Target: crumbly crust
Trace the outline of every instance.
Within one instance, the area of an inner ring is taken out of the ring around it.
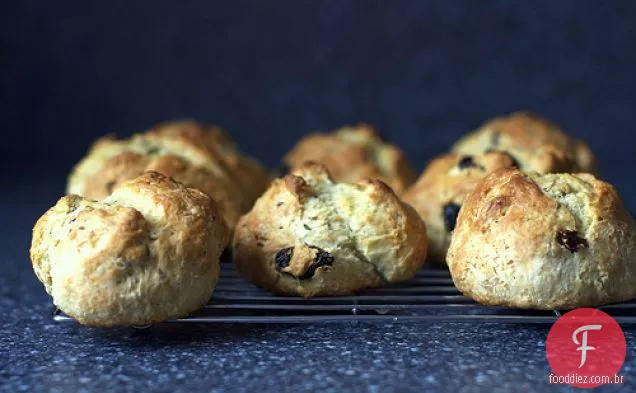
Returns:
[[[415,174],[402,151],[397,147],[383,141],[378,134],[372,127],[365,124],[360,124],[352,127],[343,127],[331,133],[313,133],[301,139],[296,145],[283,159],[284,163],[293,168],[301,166],[305,161],[311,161],[319,163],[325,166],[335,181],[354,183],[369,178],[376,178],[387,184],[398,194],[408,187],[415,179]]]
[[[445,263],[446,255],[451,239],[451,234],[455,225],[456,213],[464,202],[465,198],[486,175],[497,169],[514,166],[514,161],[507,153],[495,151],[473,155],[448,154],[437,157],[431,161],[418,180],[403,194],[403,200],[413,206],[426,224],[429,241],[428,259],[437,262]]]
[[[64,196],[38,220],[33,230],[33,238],[30,253],[35,273],[53,299],[55,305],[84,325],[101,326],[143,325],[185,316],[207,303],[214,289],[219,276],[219,258],[229,239],[229,232],[221,217],[219,208],[210,198],[199,190],[188,188],[157,172],[148,172],[115,188],[112,194],[100,202],[73,195]]]
[[[334,183],[324,166],[308,163],[282,178],[276,179],[262,197],[258,199],[253,209],[239,220],[233,243],[233,258],[239,272],[255,284],[275,293],[306,296],[349,295],[364,288],[410,279],[424,263],[427,246],[425,226],[414,210],[399,200],[390,187],[378,180],[365,180],[355,184]]]
[[[541,173],[584,172],[598,174],[595,158],[588,146],[582,142],[572,139],[553,123],[535,114],[524,112],[517,112],[506,116],[497,117],[488,121],[476,130],[466,135],[454,144],[452,151],[459,154],[475,154],[491,150],[500,150],[508,152],[518,161],[519,168],[527,172],[534,171]]]
[[[147,132],[135,135],[128,140],[117,140],[110,137],[101,138],[92,146],[87,156],[78,163],[69,177],[67,189],[68,193],[99,200],[106,198],[117,185],[134,178],[146,171],[157,171],[169,176],[189,187],[197,188],[215,200],[220,206],[227,225],[231,230],[242,213],[249,210],[254,201],[266,188],[270,178],[266,170],[256,161],[241,154],[227,134],[218,127],[203,125],[193,121],[174,121],[160,124]]]
[[[460,212],[449,250],[447,260],[455,285],[466,295],[484,304],[521,308],[544,309],[566,309],[594,306],[636,298],[636,264],[634,258],[636,247],[636,223],[623,206],[614,188],[589,174],[526,174],[514,169],[497,170],[484,179],[466,199]]]

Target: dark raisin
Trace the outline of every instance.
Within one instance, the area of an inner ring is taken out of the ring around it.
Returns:
[[[288,248],[281,249],[275,256],[275,260],[276,270],[280,271],[288,266],[293,255],[293,247],[286,247]]]
[[[449,203],[443,206],[443,215],[446,228],[449,232],[453,231],[455,228],[457,218],[460,208],[460,206],[454,203]]]
[[[264,247],[264,243],[260,242],[257,242],[256,244],[259,248],[263,248]]]
[[[458,164],[459,169],[465,169],[474,167],[483,170],[485,170],[485,168],[475,163],[474,160],[473,156],[468,155],[462,157]]]
[[[559,245],[567,249],[572,253],[576,252],[581,248],[588,248],[588,243],[586,239],[579,237],[577,231],[567,230],[562,230],[557,232],[556,239]]]
[[[309,231],[313,230],[311,228],[311,226],[310,228],[307,224],[303,224],[304,228]]]
[[[282,206],[284,203],[285,202],[279,202],[275,205],[278,207]]]
[[[332,266],[334,258],[332,254],[322,249],[315,246],[308,246],[311,248],[317,250],[316,256],[313,262],[309,266],[307,270],[301,275],[296,278],[302,280],[309,279],[313,277],[317,269],[324,266]]]
[[[461,169],[469,168],[471,167],[475,167],[476,165],[473,159],[473,156],[468,155],[462,157],[457,166]]]

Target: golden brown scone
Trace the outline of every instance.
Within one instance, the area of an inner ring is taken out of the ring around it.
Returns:
[[[158,171],[171,177],[189,187],[197,188],[207,194],[220,205],[223,217],[229,228],[233,228],[240,215],[249,210],[254,201],[266,188],[270,178],[266,170],[256,161],[241,154],[227,134],[219,128],[212,126],[206,126],[193,121],[175,121],[161,124],[146,132],[136,135],[126,140],[117,140],[109,137],[101,138],[93,145],[88,154],[74,169],[68,180],[67,192],[98,200],[107,197],[118,184],[134,178],[146,171]]]
[[[239,272],[253,283],[275,293],[306,296],[322,296],[351,294],[361,289],[409,279],[418,271],[424,262],[427,246],[425,226],[414,210],[406,204],[402,203],[389,187],[377,179],[362,181],[356,184],[334,183],[325,168],[319,164],[309,163],[280,179],[276,179],[250,212],[239,220],[233,242],[233,258]]]
[[[365,124],[361,124],[353,127],[344,127],[330,133],[313,133],[301,139],[291,151],[287,153],[283,160],[285,164],[292,168],[298,167],[307,161],[317,162],[325,166],[335,181],[354,183],[369,178],[376,178],[389,185],[398,195],[415,180],[415,173],[411,168],[404,154],[398,147],[384,142],[373,128]]]
[[[403,196],[403,200],[413,206],[425,223],[429,240],[428,259],[444,263],[451,237],[451,233],[454,229],[458,212],[463,203],[465,198],[486,175],[497,169],[514,166],[514,161],[508,154],[496,151],[471,155],[447,154],[433,159],[413,186],[408,189]]]
[[[518,308],[545,309],[570,309],[623,301],[636,297],[636,259],[636,223],[623,206],[614,188],[589,174],[525,174],[515,169],[501,169],[486,177],[466,199],[460,211],[448,253],[447,260],[455,284],[459,290],[480,303]]]
[[[53,299],[56,306],[83,324],[94,326],[117,326],[144,325],[185,316],[207,303],[215,287],[219,273],[219,258],[229,239],[229,232],[221,218],[219,208],[208,196],[198,190],[185,187],[160,173],[149,172],[116,188],[112,194],[100,202],[89,200],[76,195],[65,196],[39,219],[33,230],[31,257],[35,273]]]
[[[499,150],[508,152],[517,162],[520,169],[527,172],[534,171],[541,173],[583,172],[598,174],[595,159],[590,149],[582,142],[573,140],[554,124],[549,121],[534,114],[523,112],[517,112],[506,116],[497,117],[488,121],[478,129],[466,135],[453,145],[452,151],[459,154],[474,154],[491,150]]]

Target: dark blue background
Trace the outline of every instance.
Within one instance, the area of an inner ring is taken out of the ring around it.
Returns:
[[[632,1],[343,1],[208,1],[4,2],[0,16],[2,44],[0,126],[3,130],[2,155],[13,175],[57,178],[61,194],[66,172],[82,155],[95,137],[112,131],[124,136],[166,119],[190,117],[228,127],[245,151],[273,166],[304,132],[360,121],[372,122],[403,148],[419,171],[433,155],[443,152],[459,136],[494,115],[527,108],[551,118],[575,136],[588,140],[600,158],[604,178],[616,184],[631,207],[636,209],[636,190],[633,186],[633,157],[636,150],[635,113],[636,93],[636,2]]]
[[[441,391],[544,391],[549,388],[567,389],[546,384],[550,370],[544,355],[548,327],[465,324],[406,324],[363,326],[211,326],[152,329],[147,334],[68,327],[53,324],[49,315],[51,303],[32,271],[28,256],[32,223],[63,194],[66,175],[96,137],[114,131],[125,136],[164,120],[186,116],[228,127],[244,150],[273,166],[301,135],[312,129],[328,129],[362,120],[379,125],[385,135],[402,146],[419,171],[431,157],[446,150],[457,137],[494,115],[527,108],[549,117],[576,136],[588,140],[600,159],[604,178],[616,184],[630,208],[636,210],[636,188],[633,159],[636,148],[636,1],[294,1],[13,1],[0,4],[0,216],[0,391],[208,391],[212,389],[280,391],[282,385],[293,390],[410,392]],[[624,391],[634,391],[634,329],[625,327],[628,345]]]

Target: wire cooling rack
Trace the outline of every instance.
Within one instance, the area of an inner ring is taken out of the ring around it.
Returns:
[[[212,298],[207,306],[188,317],[166,322],[171,323],[304,323],[370,321],[397,322],[401,321],[518,323],[530,324],[553,323],[561,315],[561,311],[541,311],[519,310],[483,306],[460,294],[453,284],[447,269],[428,265],[408,282],[364,291],[355,296],[323,297],[309,298],[277,296],[256,287],[242,278],[230,263],[222,263],[220,279]],[[636,324],[636,301],[603,306],[598,308],[614,317],[619,323]],[[54,313],[54,320],[60,322],[74,321],[57,309]]]

